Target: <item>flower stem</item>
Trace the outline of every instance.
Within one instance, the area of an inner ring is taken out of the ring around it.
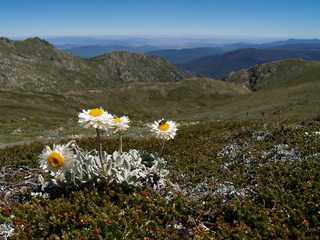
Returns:
[[[164,149],[165,141],[166,140],[162,140],[162,144],[159,152],[159,158],[162,154]]]
[[[122,153],[122,136],[121,132],[119,132],[119,137],[120,145],[119,149],[121,155]]]
[[[104,168],[104,165],[102,159],[102,146],[100,134],[100,129],[96,128],[97,135],[98,145],[98,149],[99,157],[102,168]]]

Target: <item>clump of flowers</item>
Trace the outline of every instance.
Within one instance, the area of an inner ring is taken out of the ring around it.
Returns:
[[[127,152],[122,152],[122,134],[129,128],[130,121],[128,117],[124,116],[119,118],[109,113],[101,108],[83,110],[78,115],[80,125],[86,128],[91,128],[96,129],[98,146],[98,150],[85,151],[78,146],[74,140],[71,141],[65,145],[53,145],[52,150],[48,145],[39,156],[40,167],[51,174],[50,183],[56,186],[70,189],[75,188],[92,187],[104,184],[129,187],[140,186],[150,186],[157,189],[165,186],[165,177],[170,173],[165,168],[166,162],[161,156],[163,149],[164,142],[175,137],[177,129],[175,122],[162,120],[153,124],[151,129],[159,139],[163,140],[162,148],[159,153],[151,154],[144,150],[138,150],[132,149]],[[101,137],[101,131],[105,131],[111,133],[119,135],[119,150],[110,154],[102,150]]]

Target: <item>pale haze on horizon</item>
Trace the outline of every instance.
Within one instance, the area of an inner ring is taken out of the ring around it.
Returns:
[[[76,1],[66,0],[47,1],[33,0],[12,0],[1,2],[0,19],[0,36],[11,38],[33,37],[37,36],[46,37],[91,36],[176,36],[203,37],[271,39],[300,38],[304,39],[311,38],[320,38],[320,0],[271,0],[267,1],[251,0],[152,0],[93,0],[89,1],[81,0]]]

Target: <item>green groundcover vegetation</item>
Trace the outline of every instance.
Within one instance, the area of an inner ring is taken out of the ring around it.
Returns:
[[[320,123],[318,118],[309,121],[294,123],[265,123],[261,120],[216,121],[184,125],[179,128],[176,138],[167,142],[162,155],[167,162],[166,168],[170,171],[165,189],[155,190],[150,188],[116,189],[107,186],[70,192],[57,193],[49,199],[44,195],[34,196],[30,187],[22,189],[21,183],[29,177],[41,174],[47,179],[46,175],[39,170],[37,158],[44,147],[43,143],[35,143],[0,149],[0,165],[2,169],[0,204],[0,225],[13,227],[11,239],[319,239],[320,199],[319,195],[320,179]],[[161,144],[156,138],[145,139],[123,138],[124,151],[131,149],[144,149],[150,152],[158,152]],[[96,149],[96,139],[87,138],[76,141],[80,147],[87,150]],[[103,149],[111,154],[118,146],[118,140],[105,138],[103,142]],[[20,174],[5,174],[14,170]],[[5,188],[11,185],[11,194]],[[21,189],[13,194],[15,188]]]

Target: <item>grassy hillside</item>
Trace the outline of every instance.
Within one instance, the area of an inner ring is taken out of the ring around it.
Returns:
[[[219,105],[221,101],[240,95],[250,93],[249,89],[229,82],[217,81],[210,79],[194,78],[196,79],[188,79],[174,83],[150,83],[128,84],[107,88],[96,89],[80,91],[73,91],[63,94],[36,92],[7,89],[0,89],[1,96],[0,111],[7,114],[2,116],[1,119],[8,119],[28,117],[41,117],[43,116],[61,118],[69,117],[75,114],[82,108],[92,108],[98,106],[103,106],[113,112],[120,113],[124,113],[136,118],[141,117],[151,118],[164,116],[165,117],[174,116],[182,112],[193,112],[204,107],[210,107],[215,105]]]
[[[93,91],[89,91],[75,92],[71,95],[77,99],[83,99],[85,103],[92,107],[96,105],[102,105],[114,112],[118,114],[122,113],[137,118],[152,119],[150,118],[172,117],[179,118],[181,114],[185,115],[186,113],[190,114],[207,109],[213,108],[226,99],[243,94],[250,93],[247,88],[221,81],[217,81],[210,79],[189,79],[174,83],[145,83],[125,85]]]
[[[127,115],[139,129],[140,121],[144,122],[162,118],[167,118],[182,121],[204,121],[212,119],[259,119],[263,122],[280,122],[284,120],[297,121],[313,117],[319,112],[320,98],[320,78],[311,78],[304,81],[295,81],[291,83],[284,82],[277,87],[264,89],[254,92],[249,92],[248,88],[239,86],[232,83],[207,79],[192,79],[174,83],[150,83],[130,84],[96,90],[78,91],[73,91],[63,95],[28,92],[18,92],[10,90],[2,90],[1,95],[5,97],[0,101],[1,140],[2,144],[6,142],[16,142],[22,140],[35,139],[40,136],[45,139],[49,137],[65,136],[69,133],[78,135],[82,130],[76,125],[77,113],[83,109],[93,108],[99,106],[116,115]],[[136,135],[136,131],[132,131],[132,136]]]
[[[318,93],[320,92],[320,62],[313,61],[293,60],[283,60],[285,61],[273,62],[261,65],[257,65],[249,69],[229,74],[225,80],[248,86],[252,90],[259,90],[249,94],[229,99],[222,105],[214,110],[216,111],[210,111],[201,115],[211,117],[218,115],[216,114],[221,112],[229,116],[240,117],[250,116],[254,115],[262,117],[272,119],[301,119],[309,117],[319,112],[320,96]]]
[[[196,74],[193,74],[170,64],[165,60],[157,57],[151,56],[141,53],[119,52],[114,52],[108,54],[102,55],[91,59],[91,63],[98,63],[100,67],[103,74],[108,75],[116,81],[120,83],[128,83],[151,82],[176,82],[186,78],[197,76]]]
[[[38,38],[21,41],[13,41],[6,39],[0,40],[0,69],[1,73],[0,82],[1,87],[20,89],[35,91],[51,91],[56,92],[87,87],[109,86],[115,83],[98,71],[95,66],[88,61],[74,56],[70,54],[56,49],[47,42]]]
[[[283,119],[289,119],[292,121],[303,120],[301,119],[309,118],[316,114],[319,110],[320,98],[319,94],[320,88],[320,80],[313,82],[307,82],[294,85],[283,85],[277,88],[267,89],[255,92],[244,96],[238,97],[224,103],[224,105],[216,109],[215,112],[211,111],[205,116],[216,116],[216,112],[222,112],[228,115],[232,115],[235,117],[258,117],[263,121],[266,119],[280,121]]]
[[[116,85],[124,82],[147,82],[151,81],[160,82],[173,82],[181,80],[184,78],[198,76],[178,68],[161,59],[142,54],[128,53],[121,52],[108,55],[103,55],[92,60],[88,60],[76,57],[63,51],[58,50],[47,42],[38,38],[34,38],[23,41],[12,41],[5,38],[0,38],[0,86],[6,88],[21,89],[33,91],[42,91],[58,93],[73,90],[108,87]]]
[[[260,65],[256,65],[248,69],[245,69],[238,72],[233,72],[227,75],[224,79],[224,81],[232,82],[245,85],[253,91],[259,90],[267,88],[276,88],[282,85],[289,84],[298,84],[304,82],[312,82],[320,80],[320,62],[316,61],[306,61],[299,59],[291,59],[289,60],[284,60],[276,62],[271,62],[264,64]]]
[[[53,137],[64,136],[65,128],[68,128],[68,134],[72,134],[74,124],[77,120],[72,120],[76,115],[75,113],[79,110],[82,105],[78,103],[71,98],[65,95],[48,93],[16,90],[8,89],[0,89],[0,147],[13,143],[25,142],[44,139],[47,140]]]
[[[59,94],[14,90],[10,89],[0,89],[1,98],[0,105],[0,144],[4,145],[12,142],[16,142],[34,140],[40,137],[44,139],[49,139],[52,137],[63,137],[69,134],[79,134],[82,129],[76,124],[77,118],[77,114],[83,109],[101,107],[110,112],[117,115],[128,115],[134,122],[143,121],[151,121],[160,118],[168,118],[192,120],[192,115],[209,109],[213,109],[227,99],[241,94],[245,94],[249,92],[248,88],[239,86],[235,84],[221,81],[216,81],[209,79],[190,79],[179,82],[173,83],[145,83],[121,85],[113,87],[81,91],[70,91],[69,93]],[[135,136],[135,130],[131,133]]]

